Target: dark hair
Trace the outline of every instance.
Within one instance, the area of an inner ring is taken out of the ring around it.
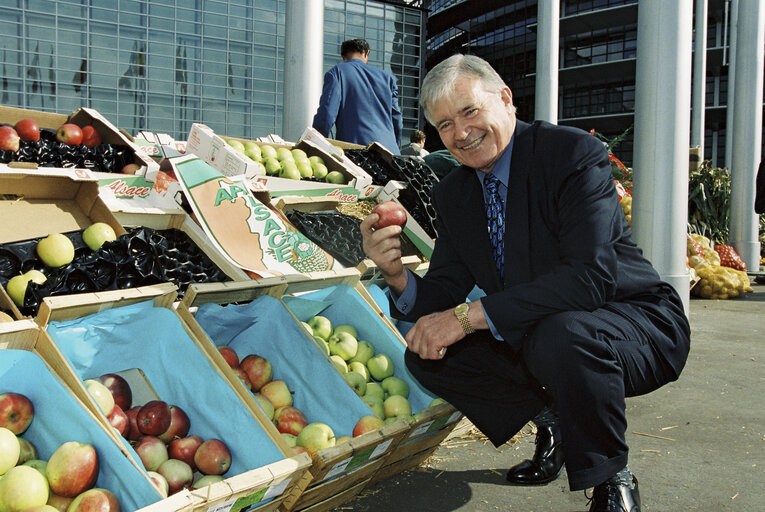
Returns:
[[[341,56],[345,57],[350,54],[354,53],[358,53],[365,54],[370,51],[370,47],[366,40],[362,39],[351,39],[343,42],[341,46]]]
[[[424,132],[420,130],[415,130],[410,133],[410,142],[413,143],[418,143],[423,142],[426,138],[426,136]]]

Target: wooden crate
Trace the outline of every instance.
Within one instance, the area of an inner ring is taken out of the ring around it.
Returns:
[[[164,500],[144,508],[141,512],[156,512],[168,510],[182,510],[186,512],[204,511],[226,505],[227,509],[235,512],[267,499],[272,499],[261,506],[247,509],[260,512],[272,511],[281,507],[287,498],[293,499],[304,488],[311,462],[306,454],[294,455],[259,407],[255,408],[234,389],[236,395],[245,411],[254,418],[285,458],[277,461],[230,476],[223,481],[199,490],[184,490],[170,497],[170,502]],[[108,309],[127,306],[153,300],[153,306],[167,309],[177,316],[173,307],[178,290],[170,282],[141,288],[45,298],[36,320],[39,325],[46,326],[52,321],[67,321]],[[65,382],[103,424],[108,425],[108,421],[85,389],[83,383],[68,364],[65,357],[46,333],[43,349],[50,358],[56,361]],[[204,356],[209,357],[205,347],[179,318],[185,332]],[[213,370],[224,379],[214,362],[208,360]],[[184,496],[182,509],[173,505],[182,499],[177,496]]]

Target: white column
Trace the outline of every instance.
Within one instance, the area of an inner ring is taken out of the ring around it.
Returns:
[[[765,63],[765,8],[761,0],[742,0],[739,4],[736,51],[735,83],[732,131],[733,135],[733,150],[731,162],[731,192],[729,226],[729,241],[744,260],[748,269],[759,270],[760,244],[758,240],[759,218],[754,212],[755,186],[756,171],[761,159],[763,91],[763,67]]]
[[[323,34],[324,2],[317,0],[286,0],[285,34],[285,51],[283,81],[283,114],[282,137],[289,141],[297,141],[307,126],[311,126],[313,117],[317,110],[321,94],[323,77]]]
[[[692,0],[640,0],[638,10],[638,31],[636,77],[634,174],[632,226],[635,240],[663,279],[675,287],[683,301],[687,312],[689,299],[689,278],[685,269],[686,255],[689,139],[691,78]]]
[[[696,0],[695,17],[694,51],[693,58],[693,83],[691,131],[691,147],[700,146],[699,162],[704,161],[705,109],[706,81],[706,56],[707,46],[706,42],[707,32],[707,0]]]
[[[733,142],[733,112],[735,104],[735,75],[734,70],[736,66],[737,26],[738,10],[739,0],[730,0],[730,14],[728,43],[728,88],[726,110],[726,128],[725,155],[724,166],[730,169],[732,164]]]
[[[558,82],[559,60],[559,27],[560,5],[559,0],[538,0],[538,20],[537,43],[535,96],[535,119],[547,121],[556,124],[558,120]]]

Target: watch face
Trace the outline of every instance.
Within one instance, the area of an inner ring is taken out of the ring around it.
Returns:
[[[468,311],[469,307],[467,303],[462,303],[455,308],[455,312],[460,315],[466,314]]]

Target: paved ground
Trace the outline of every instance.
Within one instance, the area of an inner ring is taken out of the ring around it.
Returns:
[[[686,367],[679,380],[646,396],[628,399],[630,466],[639,479],[644,511],[668,512],[685,511],[765,511],[765,315],[765,285],[754,285],[755,292],[737,299],[724,301],[691,299],[692,350]],[[534,436],[527,431],[515,442],[496,449],[477,433],[445,442],[424,465],[379,483],[335,511],[382,512],[425,511],[429,512],[466,511],[580,512],[588,509],[583,491],[569,492],[565,475],[547,486],[530,488],[505,486],[504,475],[508,467],[532,455]]]

